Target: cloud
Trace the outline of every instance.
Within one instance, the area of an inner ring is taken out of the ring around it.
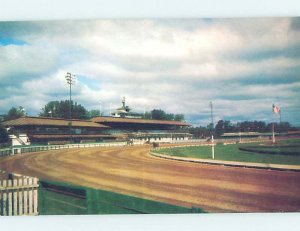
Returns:
[[[254,18],[250,19],[162,19],[152,20],[148,19],[138,20],[83,20],[20,22],[0,22],[0,40],[15,41],[24,41],[23,45],[11,43],[0,46],[0,114],[4,113],[12,106],[24,105],[30,114],[36,115],[48,101],[68,99],[68,87],[64,78],[66,71],[77,74],[77,81],[73,88],[73,99],[89,109],[98,109],[101,101],[103,111],[108,114],[110,104],[113,109],[119,107],[123,95],[134,110],[141,112],[158,108],[174,113],[184,113],[189,123],[206,125],[209,121],[209,101],[213,101],[215,108],[215,120],[227,118],[233,120],[252,119],[271,120],[270,105],[276,103],[284,108],[285,118],[291,123],[300,125],[299,116],[299,103],[300,39],[299,18]]]

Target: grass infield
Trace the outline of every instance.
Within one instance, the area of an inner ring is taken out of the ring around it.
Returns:
[[[227,145],[219,144],[215,146],[215,159],[219,160],[245,162],[280,164],[295,165],[300,165],[300,139],[295,139],[293,140],[289,140],[279,141],[276,145],[272,145],[269,143],[265,143],[231,144]],[[186,157],[204,159],[211,159],[211,147],[207,146],[192,146],[190,147],[181,147],[169,148],[157,150],[155,152],[172,156]]]

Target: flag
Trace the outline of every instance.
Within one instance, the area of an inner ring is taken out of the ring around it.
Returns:
[[[273,103],[273,113],[278,114],[280,114],[280,110],[281,110],[279,106],[275,106]]]

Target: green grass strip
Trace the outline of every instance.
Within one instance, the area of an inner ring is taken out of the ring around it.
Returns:
[[[84,214],[144,214],[142,213],[151,214],[164,214],[187,213],[203,213],[204,211],[200,208],[188,208],[151,200],[136,197],[117,193],[109,191],[89,188],[70,184],[62,182],[47,181],[41,180],[41,185],[45,184],[54,186],[60,190],[66,191],[66,194],[59,193],[54,191],[49,191],[44,187],[40,187],[39,192],[39,210],[41,215]],[[74,196],[77,192],[79,196]]]

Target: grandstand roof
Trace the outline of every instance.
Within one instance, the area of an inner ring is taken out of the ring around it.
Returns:
[[[69,126],[69,124],[70,120],[63,119],[57,118],[36,117],[20,117],[20,118],[7,121],[3,122],[2,123],[3,126],[59,126],[64,127]],[[75,127],[82,127],[101,128],[109,128],[108,126],[97,123],[87,120],[71,120],[72,122],[72,126]]]
[[[128,118],[110,117],[96,117],[92,118],[92,121],[98,123],[122,123],[141,124],[162,125],[166,125],[183,126],[191,126],[191,125],[184,122],[175,121],[163,120],[153,120],[132,118]]]
[[[236,132],[232,133],[225,133],[222,135],[220,136],[224,137],[228,137],[241,136],[259,136],[268,135],[271,133],[267,133],[253,132]]]
[[[35,134],[34,135],[30,135],[31,138],[43,139],[56,138],[63,138],[67,139],[71,136],[68,134]],[[91,135],[83,134],[72,134],[72,137],[75,138],[108,138],[116,138],[117,136],[106,134],[95,134]]]

